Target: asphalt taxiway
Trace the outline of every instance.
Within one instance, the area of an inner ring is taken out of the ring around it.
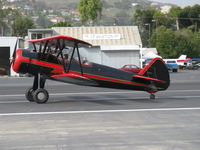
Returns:
[[[92,150],[96,149],[103,150],[110,150],[114,149],[125,150],[193,150],[199,150],[200,144],[200,71],[182,71],[178,73],[170,73],[171,79],[171,87],[166,91],[156,93],[156,100],[149,100],[149,94],[144,92],[137,91],[117,90],[111,89],[80,86],[51,81],[48,81],[46,87],[50,94],[50,100],[45,104],[38,104],[26,101],[24,95],[24,90],[32,85],[32,78],[0,78],[0,150],[21,150],[25,149],[32,150],[66,150],[70,149],[85,150]]]

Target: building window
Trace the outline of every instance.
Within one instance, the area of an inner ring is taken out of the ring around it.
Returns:
[[[31,35],[31,39],[41,39],[42,38],[42,34],[40,33],[34,33],[32,34]]]

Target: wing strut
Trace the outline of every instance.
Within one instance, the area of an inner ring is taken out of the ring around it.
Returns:
[[[37,50],[36,51],[36,46],[34,42],[33,44],[34,50],[32,51],[36,52]]]
[[[67,74],[69,72],[71,65],[74,54],[75,50],[75,46],[74,46],[70,60],[69,65],[67,70]]]
[[[81,60],[79,50],[77,42],[75,42],[75,43],[77,50],[77,51],[79,62],[80,67],[81,71],[81,75],[83,76],[83,69],[81,64]]]
[[[80,55],[78,46],[78,42],[75,41],[73,51],[70,59],[69,66],[67,69],[67,74],[69,72],[74,55],[76,49],[77,50],[78,58],[79,63],[81,71],[81,75],[83,76],[83,68],[82,68]]]

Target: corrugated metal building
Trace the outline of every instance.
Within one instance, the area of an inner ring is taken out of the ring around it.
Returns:
[[[92,44],[94,47],[87,49],[81,50],[81,53],[86,56],[88,60],[94,62],[110,66],[117,68],[121,67],[126,64],[134,64],[140,66],[140,57],[141,59],[140,49],[142,46],[142,44],[138,28],[137,26],[104,26],[100,27],[57,27],[51,28],[58,34],[65,35],[74,37],[88,42]]]

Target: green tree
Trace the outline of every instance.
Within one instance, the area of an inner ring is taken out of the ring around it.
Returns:
[[[200,32],[195,32],[195,33],[188,29],[183,29],[176,31],[174,31],[163,26],[161,26],[156,29],[156,30],[152,35],[151,39],[150,40],[149,46],[154,47],[156,47],[160,55],[164,58],[176,58],[182,54],[184,54],[191,58],[200,57]]]
[[[177,52],[179,54],[186,54],[188,57],[193,58],[200,57],[200,32],[195,32],[195,33],[190,30],[185,28],[185,29],[180,30],[175,32],[176,42],[176,44],[174,48]]]
[[[36,28],[35,27],[35,26],[32,20],[26,17],[19,17],[21,18],[17,18],[14,22],[12,26],[13,30],[13,35],[16,36],[25,37],[27,35],[28,29]]]
[[[174,58],[178,56],[177,52],[174,48],[176,44],[174,31],[165,27],[166,26],[161,26],[157,28],[152,35],[149,42],[149,46],[152,47],[156,47],[158,51],[159,55],[160,55],[164,58]]]
[[[97,21],[98,17],[101,17],[102,7],[102,1],[100,0],[80,0],[78,4],[78,9],[80,13],[81,21],[83,24],[94,25],[95,21]]]
[[[1,34],[0,35],[4,36],[3,35],[4,28],[5,24],[4,21],[3,21],[5,16],[2,8],[2,1],[0,0],[0,32]]]
[[[191,38],[191,43],[193,46],[193,51],[197,52],[193,55],[196,55],[192,57],[199,58],[200,58],[200,31],[196,32],[195,32],[192,39]]]
[[[21,14],[19,10],[15,9],[14,10],[9,8],[10,9],[6,9],[4,10],[6,15],[5,18],[6,16],[6,21],[7,29],[5,31],[7,36],[8,35],[12,35],[13,34],[12,31],[13,33],[12,29],[12,25],[17,18],[21,17]]]
[[[176,25],[176,29],[179,30],[180,29],[179,22],[179,17],[182,10],[180,7],[174,6],[176,7],[173,7],[171,8],[169,14],[168,12],[168,16],[170,20],[171,24],[175,24]]]
[[[174,49],[177,53],[178,55],[182,54],[186,54],[188,57],[192,57],[196,55],[197,53],[194,51],[193,46],[191,43],[191,41],[193,37],[193,33],[190,31],[186,29],[182,30],[181,30],[174,32],[175,36],[175,41],[176,43]]]
[[[66,22],[61,22],[54,24],[52,26],[48,26],[51,28],[52,27],[71,27],[73,25],[69,22],[65,21]]]
[[[179,15],[180,23],[180,27],[182,28],[186,28],[192,26],[194,27],[194,31],[197,31],[200,27],[200,5],[193,5],[195,6],[190,7],[192,6],[185,7],[181,12]]]
[[[139,28],[140,33],[143,45],[144,46],[146,47],[148,44],[148,39],[150,38],[149,33],[152,33],[152,31],[155,25],[153,21],[154,17],[153,19],[155,12],[156,14],[157,10],[151,8],[149,9],[137,9],[134,15],[133,16],[132,20],[133,24],[138,26]]]
[[[166,27],[170,27],[171,25],[170,21],[168,16],[164,14],[160,11],[156,11],[153,16],[153,20],[156,22],[156,26],[154,27],[158,27],[162,25]]]
[[[21,15],[19,11],[20,10],[14,9],[14,10],[9,8],[7,9],[2,9],[3,4],[2,1],[3,0],[0,0],[0,35],[4,36],[5,35],[7,36],[8,34],[9,36],[12,35],[12,24],[16,18],[20,17]]]
[[[156,14],[157,10],[150,8],[148,9],[137,9],[133,16],[133,24],[140,26],[144,26],[146,24],[151,24],[152,27],[153,23],[152,21],[154,18],[153,19],[155,12]]]

